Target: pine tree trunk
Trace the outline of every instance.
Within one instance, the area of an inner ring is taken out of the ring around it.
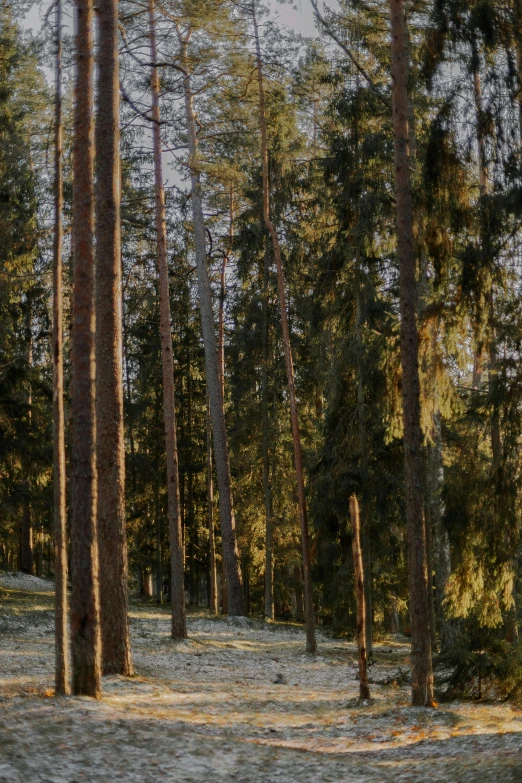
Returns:
[[[220,280],[219,312],[218,313],[218,351],[219,377],[222,390],[223,400],[225,399],[225,347],[224,324],[226,289],[226,272],[228,260],[228,256],[224,254],[222,262]]]
[[[24,499],[22,512],[21,529],[21,572],[33,575],[35,563],[33,518],[32,517],[32,491],[31,478],[32,466],[31,447],[30,442],[24,451],[22,462],[23,472],[25,477],[23,482],[24,492]],[[26,362],[27,370],[31,373],[33,358],[32,315],[32,295],[30,289],[26,296],[25,327],[26,349]],[[32,428],[32,393],[31,376],[28,380],[27,405],[27,429],[30,436]]]
[[[357,396],[359,443],[361,459],[363,510],[362,537],[362,554],[366,577],[364,581],[365,601],[365,613],[366,652],[369,659],[373,655],[372,619],[371,562],[370,529],[369,531],[370,515],[368,493],[368,453],[364,380],[362,331],[364,321],[363,304],[361,288],[360,249],[357,244],[355,264],[355,279],[356,289],[355,294],[356,314],[357,364]]]
[[[93,0],[76,0],[77,13],[73,172],[73,282],[72,305],[72,380],[71,384],[72,496],[71,550],[72,568],[71,615],[72,687],[74,695],[100,696],[101,641],[100,636],[98,548],[96,524],[97,491],[96,480],[95,365],[94,253],[94,170],[93,81]]]
[[[265,250],[263,273],[263,355],[261,391],[262,397],[262,419],[263,433],[262,438],[263,460],[263,485],[265,509],[265,577],[264,585],[265,589],[264,608],[264,614],[267,619],[274,621],[273,551],[273,500],[270,476],[269,429],[270,429],[268,400],[269,328],[269,294],[268,290],[269,274],[269,260],[268,249]]]
[[[118,0],[97,0],[98,30],[97,62],[98,68],[96,131],[96,415],[96,439],[98,474],[98,493],[97,516],[100,569],[100,606],[102,649],[102,670],[104,674],[133,675],[128,623],[128,574],[125,499],[125,466],[122,353],[122,311],[120,198],[121,184],[119,138]]]
[[[417,706],[430,706],[433,702],[433,680],[425,533],[423,513],[421,434],[420,421],[420,394],[417,321],[416,317],[417,291],[413,236],[412,190],[410,164],[408,118],[409,114],[409,101],[407,89],[408,71],[408,52],[404,0],[389,0],[391,24],[391,69],[393,85],[392,94],[398,253],[401,327],[400,331],[402,375],[405,477],[405,499],[408,536],[408,574],[410,602],[412,658],[412,705]]]
[[[370,699],[370,694],[367,668],[366,631],[365,625],[366,621],[363,555],[361,545],[361,534],[359,510],[359,506],[356,495],[352,495],[350,499],[350,511],[352,534],[352,549],[354,566],[357,612],[357,638],[359,671],[360,699]]]
[[[156,575],[155,573],[156,581],[156,596],[158,604],[162,604],[162,588],[163,584],[162,563],[162,548],[161,525],[161,517],[158,507],[158,512],[156,515]]]
[[[160,301],[160,328],[163,380],[164,418],[167,460],[168,506],[169,529],[171,557],[172,611],[172,638],[178,639],[187,637],[185,602],[183,538],[180,499],[174,387],[174,372],[167,253],[167,239],[161,149],[159,96],[160,88],[158,68],[153,65],[151,78],[155,183],[155,204]],[[156,64],[157,58],[154,0],[148,0],[149,27],[151,62]]]
[[[190,159],[192,208],[196,258],[197,263],[199,300],[205,356],[206,380],[211,412],[222,536],[222,547],[226,577],[228,612],[231,616],[244,615],[245,606],[236,535],[236,526],[234,514],[222,381],[219,365],[211,289],[207,266],[206,239],[200,178],[197,168],[197,138],[190,76],[187,59],[187,39],[181,39],[182,52],[181,61],[185,71],[184,86],[185,108]]]
[[[263,216],[266,228],[272,241],[277,272],[278,288],[285,359],[287,374],[295,468],[296,472],[303,562],[303,573],[307,652],[315,653],[316,649],[315,627],[309,539],[301,444],[290,335],[287,310],[285,286],[280,247],[276,230],[270,218],[270,206],[267,140],[263,72],[259,34],[255,9],[255,0],[253,0],[252,11],[255,35],[258,79],[263,183]]]
[[[198,587],[198,578],[196,561],[197,533],[195,522],[193,488],[193,465],[192,442],[192,387],[190,353],[190,348],[187,352],[186,374],[187,394],[187,428],[186,445],[187,467],[187,522],[185,528],[188,539],[189,571],[189,592],[191,604],[198,605],[199,592]]]
[[[443,522],[442,493],[443,475],[441,419],[440,413],[435,415],[435,433],[433,446],[428,449],[428,467],[429,497],[433,535],[434,568],[436,593],[437,598],[435,607],[440,637],[440,650],[444,651],[450,642],[452,628],[445,608],[444,601],[447,584],[451,574],[450,548],[448,534]]]
[[[62,281],[63,270],[62,253],[63,227],[62,213],[63,209],[63,186],[62,182],[63,156],[62,79],[62,0],[57,0],[55,24],[55,121],[54,202],[54,219],[55,223],[53,257],[53,322],[52,345],[53,379],[53,449],[54,539],[55,619],[55,692],[59,695],[69,694],[69,650],[68,627],[66,498],[65,434],[64,413],[63,325],[63,304]]]
[[[206,435],[207,457],[207,491],[208,513],[209,553],[209,580],[210,588],[209,605],[210,611],[214,614],[218,613],[217,569],[216,564],[216,560],[213,513],[214,497],[213,486],[212,463],[212,434],[209,402],[207,396],[207,422]]]

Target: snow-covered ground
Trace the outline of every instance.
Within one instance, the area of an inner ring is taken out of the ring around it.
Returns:
[[[372,701],[359,704],[355,645],[319,634],[319,653],[315,656],[306,655],[304,631],[297,626],[194,615],[189,618],[189,640],[175,644],[169,637],[169,615],[165,608],[140,603],[131,606],[131,628],[136,678],[104,678],[102,702],[70,697],[59,699],[52,698],[53,640],[52,583],[32,577],[0,575],[0,782],[5,783],[81,783],[148,783],[154,781],[189,783],[327,783],[469,783],[522,783],[522,711],[508,705],[449,704],[433,711],[408,707],[409,688],[398,685],[408,664],[408,645],[397,640],[376,646],[376,663],[371,667]]]

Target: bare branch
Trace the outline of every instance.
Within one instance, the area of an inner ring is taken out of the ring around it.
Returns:
[[[319,11],[317,0],[311,0],[316,17],[329,37],[336,42],[341,49],[345,52],[355,67],[367,82],[370,88],[379,99],[387,108],[391,110],[391,103],[385,98],[368,73],[346,45],[337,35]]]

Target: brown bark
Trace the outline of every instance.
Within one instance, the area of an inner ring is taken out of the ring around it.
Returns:
[[[428,594],[425,530],[423,514],[421,432],[420,423],[420,390],[418,356],[418,338],[416,312],[417,304],[417,288],[414,249],[408,118],[409,114],[409,100],[407,88],[408,70],[408,50],[404,0],[389,0],[391,27],[391,57],[395,182],[397,213],[397,234],[401,325],[400,329],[403,409],[406,517],[408,534],[408,572],[410,604],[412,659],[412,705],[417,706],[430,706],[433,702],[433,679]]]
[[[224,615],[228,615],[228,595],[226,575],[226,571],[225,560],[222,553],[221,581],[221,613]],[[223,551],[223,544],[222,549]]]
[[[365,395],[363,361],[363,349],[362,332],[364,320],[361,286],[360,251],[358,237],[357,240],[355,266],[355,280],[356,288],[355,293],[356,315],[357,363],[357,394],[359,445],[361,460],[363,511],[362,536],[362,545],[363,561],[367,575],[364,581],[365,599],[365,624],[367,657],[371,658],[373,651],[372,622],[371,562],[370,530],[369,532],[370,517],[367,487],[368,479],[368,458]]]
[[[274,621],[273,551],[273,499],[270,475],[269,432],[270,427],[268,403],[269,335],[269,312],[268,308],[269,300],[268,286],[269,270],[269,258],[267,248],[265,250],[263,273],[263,356],[261,389],[262,399],[262,421],[263,431],[262,438],[263,460],[263,485],[265,509],[265,575],[264,586],[265,590],[264,607],[264,614],[267,619]]]
[[[280,247],[276,230],[270,218],[270,205],[267,138],[264,87],[261,51],[255,7],[255,0],[253,0],[252,12],[255,36],[258,79],[263,188],[263,216],[266,228],[272,241],[277,273],[278,287],[284,350],[287,375],[294,458],[297,482],[298,500],[303,562],[303,574],[306,632],[306,649],[313,654],[316,650],[315,627],[309,539],[301,444],[290,335],[287,310],[285,286]]]
[[[160,86],[158,68],[153,65],[151,76],[155,185],[155,207],[157,242],[157,258],[159,277],[161,352],[162,360],[164,416],[167,464],[168,500],[168,513],[171,559],[172,623],[171,633],[173,639],[187,638],[186,624],[183,539],[180,498],[174,387],[174,372],[167,253],[167,241],[160,130],[160,109],[159,100]],[[157,61],[155,14],[154,0],[148,0],[149,34],[151,61],[155,65]]]
[[[363,555],[361,545],[361,532],[358,499],[353,494],[350,499],[350,511],[352,534],[352,550],[354,566],[357,613],[357,636],[360,694],[360,699],[370,699],[367,665],[366,636],[366,615],[364,581],[364,574]]]
[[[197,263],[199,299],[205,357],[206,381],[211,413],[217,481],[218,485],[223,558],[226,575],[228,612],[231,616],[244,615],[245,606],[237,543],[225,416],[222,377],[219,365],[211,289],[207,265],[206,240],[201,185],[197,162],[197,137],[190,75],[187,56],[187,48],[190,35],[183,37],[178,29],[181,46],[181,61],[184,72],[184,96],[190,160],[192,209],[196,259]]]
[[[55,32],[56,61],[55,108],[54,215],[55,224],[53,258],[53,323],[52,346],[53,380],[53,475],[54,491],[55,613],[55,692],[59,695],[66,695],[69,691],[69,646],[67,620],[68,612],[67,579],[66,486],[64,404],[63,338],[63,305],[62,282],[63,267],[62,254],[63,224],[62,220],[63,200],[62,170],[63,166],[62,76],[62,1],[57,0],[56,7]]]
[[[71,636],[73,692],[98,698],[100,694],[100,640],[98,550],[96,520],[95,363],[94,342],[95,330],[94,291],[94,155],[93,99],[93,0],[76,0],[77,15],[73,169],[73,282],[72,305],[72,378],[71,389],[72,411],[72,516],[71,539],[72,564],[71,619]]]
[[[30,439],[23,455],[23,470],[25,477],[23,484],[24,490],[24,498],[21,523],[21,572],[33,575],[35,563],[34,538],[34,531],[32,515],[32,498],[31,475],[32,469],[31,446]],[[32,294],[30,290],[26,293],[25,314],[26,364],[29,374],[27,400],[27,431],[30,438],[32,427],[32,388],[30,375],[33,361],[32,314]]]
[[[188,536],[189,576],[189,592],[191,604],[198,605],[199,599],[198,579],[196,555],[196,548],[198,544],[198,534],[194,510],[193,473],[192,434],[192,385],[190,351],[190,347],[187,351],[186,373],[187,405],[186,453],[187,471],[187,513],[185,531]]]
[[[222,390],[223,400],[225,399],[225,351],[224,328],[225,299],[226,297],[226,272],[228,261],[228,256],[224,253],[222,261],[220,280],[220,289],[218,319],[218,351],[219,377]]]
[[[208,513],[209,553],[209,581],[210,585],[209,608],[212,613],[217,614],[218,610],[217,575],[215,544],[213,511],[214,499],[212,465],[212,434],[209,403],[207,397],[207,422],[206,435],[207,457],[207,491]]]
[[[98,474],[98,493],[97,516],[100,568],[100,610],[102,645],[102,669],[104,674],[133,675],[128,623],[128,575],[125,500],[125,467],[123,401],[121,279],[120,197],[121,185],[119,137],[118,0],[98,0],[97,9],[98,27],[97,68],[96,162],[96,439]]]

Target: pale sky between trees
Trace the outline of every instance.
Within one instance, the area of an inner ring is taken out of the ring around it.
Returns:
[[[312,7],[310,0],[302,0],[302,2],[297,2],[294,7],[288,4],[282,4],[275,0],[271,0],[270,4],[275,17],[276,13],[280,23],[286,25],[302,35],[311,36],[316,33]],[[36,4],[27,15],[25,23],[28,29],[36,30],[40,27],[42,16],[47,11],[47,5],[43,5],[42,10]],[[336,3],[329,3],[329,7],[334,7]]]

